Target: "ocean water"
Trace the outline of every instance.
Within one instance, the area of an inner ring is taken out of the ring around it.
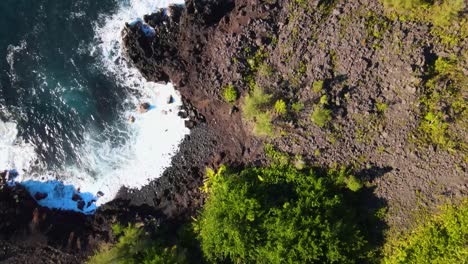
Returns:
[[[23,184],[33,196],[37,193],[48,193],[47,198],[37,201],[44,206],[93,213],[96,207],[113,199],[122,186],[137,188],[160,176],[168,166],[180,143],[189,132],[184,126],[184,121],[176,115],[181,104],[180,96],[171,84],[163,85],[145,81],[136,69],[127,63],[122,56],[120,32],[125,24],[172,3],[181,4],[181,0],[3,0],[0,3],[0,113],[0,170],[16,170],[19,174],[11,184]],[[136,111],[138,105],[146,101],[155,107],[143,115]],[[86,203],[79,208],[75,193]],[[130,116],[135,116],[135,124],[128,121]],[[174,97],[174,102],[168,103],[169,96]]]

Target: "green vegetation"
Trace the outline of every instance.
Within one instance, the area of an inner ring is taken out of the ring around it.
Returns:
[[[195,248],[194,234],[187,228],[183,228],[179,230],[179,236],[184,239],[180,246],[171,245],[161,239],[163,232],[159,232],[159,239],[152,239],[149,234],[142,229],[132,225],[125,227],[117,224],[113,226],[113,231],[115,235],[119,236],[118,243],[112,246],[106,245],[101,247],[100,251],[89,259],[87,263],[92,264],[112,264],[116,263],[127,264],[160,264],[167,263],[190,263],[189,259],[200,259],[200,256],[190,255],[188,248],[195,252],[192,248]]]
[[[261,136],[273,136],[272,114],[269,109],[271,105],[271,100],[272,96],[264,92],[262,88],[255,86],[253,90],[245,98],[244,103],[242,109],[243,117],[247,120],[253,122],[254,126],[254,134]]]
[[[432,23],[436,26],[448,26],[457,16],[464,9],[465,5],[464,0],[445,0],[434,3],[436,1],[424,0],[382,0],[386,8],[389,8],[403,15],[407,16],[411,19],[420,20],[427,20]]]
[[[376,104],[376,108],[377,112],[379,115],[383,115],[388,108],[388,105],[384,103],[377,102]]]
[[[311,120],[318,126],[323,128],[324,127],[332,120],[332,111],[328,109],[323,108],[318,106],[316,106],[311,116]]]
[[[402,21],[410,20],[428,22],[433,24],[434,26],[431,30],[432,35],[436,37],[440,44],[450,47],[455,47],[464,39],[468,38],[468,29],[467,20],[461,15],[466,8],[466,4],[464,0],[444,0],[440,1],[418,0],[383,0],[387,15],[391,18],[397,17]]]
[[[273,75],[273,68],[266,63],[264,62],[265,63],[261,63],[258,68],[258,73],[262,76],[268,77]]]
[[[304,104],[300,102],[296,102],[294,103],[293,103],[291,107],[294,112],[297,113],[298,113],[304,109]]]
[[[280,115],[283,115],[287,113],[287,107],[285,101],[281,99],[280,99],[276,101],[274,107],[276,113]]]
[[[320,81],[315,81],[312,86],[312,90],[316,93],[321,93],[323,89],[324,85],[324,81],[322,80],[318,80]]]
[[[466,199],[459,205],[448,205],[444,207],[441,213],[428,219],[413,231],[405,235],[400,239],[389,242],[385,249],[385,257],[383,263],[387,264],[408,263],[467,263],[468,257],[468,199]]]
[[[208,261],[216,263],[225,261],[235,263],[361,263],[369,260],[372,252],[365,238],[367,230],[359,228],[358,218],[360,214],[354,205],[357,201],[355,193],[346,189],[346,182],[351,178],[346,169],[324,171],[308,169],[299,170],[291,165],[275,166],[264,168],[248,168],[236,173],[222,167],[215,176],[210,178],[210,194],[200,218],[195,224],[198,231],[202,250]]]
[[[421,110],[421,120],[417,134],[420,141],[424,143],[434,144],[444,149],[452,150],[461,149],[466,149],[466,143],[463,138],[463,128],[467,126],[468,114],[466,101],[464,95],[468,86],[468,77],[463,74],[462,67],[458,66],[458,61],[454,58],[438,58],[435,62],[433,67],[429,71],[429,79],[424,86],[424,93],[420,100]]]
[[[223,96],[225,101],[229,103],[233,103],[237,100],[238,96],[238,93],[235,87],[231,84],[230,84],[224,88]]]

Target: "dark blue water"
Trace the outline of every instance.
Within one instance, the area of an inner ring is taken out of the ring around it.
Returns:
[[[95,134],[104,133],[108,127],[117,123],[126,93],[125,87],[120,87],[111,76],[103,74],[97,66],[99,58],[92,55],[90,51],[93,48],[96,24],[102,23],[103,17],[116,11],[118,0],[1,0],[0,5],[0,86],[0,117],[3,121],[12,119],[17,123],[20,137],[34,145],[41,159],[42,166],[46,165],[49,169],[67,164],[79,162],[74,151],[76,147],[82,144],[84,131],[95,131]]]

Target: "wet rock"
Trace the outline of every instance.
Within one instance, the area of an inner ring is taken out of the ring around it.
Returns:
[[[190,120],[186,120],[185,123],[185,127],[190,128],[188,129],[193,129],[195,127],[196,123],[194,121]]]
[[[77,202],[77,207],[79,210],[83,210],[85,205],[85,202],[82,200],[81,200]]]
[[[48,194],[46,193],[36,192],[34,196],[35,200],[39,201],[44,199],[48,197]]]
[[[74,195],[73,193],[72,199],[73,201],[77,201],[82,200],[82,198],[79,194],[75,193]]]

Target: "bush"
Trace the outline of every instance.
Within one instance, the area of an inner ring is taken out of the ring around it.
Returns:
[[[223,93],[224,100],[229,103],[232,103],[236,101],[238,97],[238,93],[234,86],[230,84],[231,85],[226,86]]]
[[[385,254],[384,263],[388,264],[405,263],[465,263],[468,259],[468,249],[467,245],[468,237],[468,199],[464,199],[460,205],[449,205],[445,206],[441,213],[435,216],[398,240],[390,242],[386,247]]]
[[[295,102],[297,103],[293,103],[291,107],[294,112],[297,113],[298,113],[304,109],[304,104],[300,102]]]
[[[322,80],[318,80],[320,81],[315,81],[312,86],[312,90],[316,93],[320,93],[322,90],[324,86],[324,81]]]
[[[450,26],[453,21],[457,19],[458,14],[464,10],[465,6],[464,0],[443,0],[434,4],[434,1],[426,0],[383,0],[384,5],[386,8],[390,8],[400,14],[406,15],[416,20],[428,21],[432,23],[436,26],[443,27]]]
[[[286,114],[287,110],[287,107],[285,101],[281,99],[280,99],[276,101],[274,107],[276,113],[280,115],[282,115]]]
[[[195,236],[192,231],[184,226],[179,229],[177,236],[178,240],[176,245],[168,243],[168,236],[174,237],[174,233],[168,234],[164,234],[169,230],[164,230],[157,232],[156,239],[151,238],[149,234],[142,229],[131,225],[124,227],[116,224],[113,229],[115,235],[120,236],[116,245],[104,245],[97,253],[88,260],[87,264],[177,264],[190,263],[195,260],[200,261],[201,257],[196,249],[196,244]]]
[[[361,263],[368,260],[369,247],[364,236],[365,230],[358,228],[356,216],[360,215],[353,203],[358,203],[354,193],[346,191],[344,181],[348,177],[345,170],[332,170],[322,173],[312,170],[299,170],[291,166],[274,166],[265,168],[248,168],[236,173],[223,168],[222,172],[211,178],[209,198],[199,219],[196,223],[202,250],[207,260],[217,263]]]
[[[260,136],[273,136],[272,114],[268,110],[269,107],[271,107],[271,100],[272,96],[268,94],[264,93],[263,89],[259,87],[255,86],[251,93],[245,97],[245,100],[242,108],[243,118],[254,123],[254,133]]]
[[[332,114],[331,110],[320,107],[316,107],[314,111],[311,116],[311,120],[318,126],[321,127],[325,127],[332,119]]]

